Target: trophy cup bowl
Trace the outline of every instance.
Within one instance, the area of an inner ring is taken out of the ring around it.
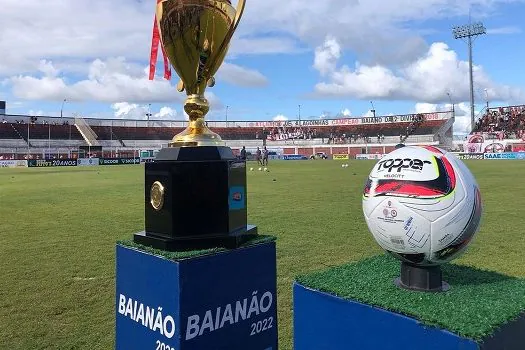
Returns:
[[[187,128],[172,139],[169,147],[206,146],[225,146],[224,142],[219,135],[211,131],[206,125],[204,119],[209,110],[209,103],[204,96],[205,88],[215,86],[214,76],[224,60],[228,50],[230,41],[244,11],[245,0],[239,0],[237,10],[232,6],[230,0],[162,0],[157,3],[156,13],[161,42],[170,63],[174,68],[180,78],[177,88],[179,92],[186,91],[187,97],[183,108],[189,117],[189,124]]]

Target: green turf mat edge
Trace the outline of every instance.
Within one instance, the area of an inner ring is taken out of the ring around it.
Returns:
[[[393,280],[399,276],[400,262],[392,257],[384,254],[314,272],[297,276],[295,281],[306,287],[340,297],[344,299],[356,301],[414,318],[427,326],[445,329],[460,336],[479,341],[492,334],[501,326],[518,318],[525,310],[525,279],[512,277],[477,268],[448,263],[442,266],[444,280],[450,283],[452,290],[442,293],[427,293],[402,290],[394,285]]]
[[[117,244],[155,255],[174,261],[178,261],[224,252],[229,251],[229,249],[219,247],[199,250],[194,250],[175,252],[167,251],[150,247],[135,243],[132,239],[127,240],[120,240],[116,242]],[[266,235],[259,235],[242,244],[239,248],[244,248],[277,240],[275,236]]]

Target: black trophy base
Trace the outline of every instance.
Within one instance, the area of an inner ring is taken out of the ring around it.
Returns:
[[[169,238],[152,235],[144,231],[135,233],[133,239],[135,243],[151,247],[157,249],[174,252],[217,248],[236,249],[248,241],[258,236],[257,227],[253,225],[247,225],[246,229],[244,229],[225,235],[189,238],[176,238],[178,237]]]
[[[399,287],[404,289],[417,291],[430,292],[443,292],[449,290],[450,286],[442,280],[442,272],[440,266],[420,266],[402,262],[401,265],[401,273],[399,278],[395,279],[394,283]]]

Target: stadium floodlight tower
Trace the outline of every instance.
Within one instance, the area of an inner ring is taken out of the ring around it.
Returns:
[[[466,25],[458,26],[453,27],[453,33],[454,39],[465,39],[468,45],[469,53],[469,64],[470,86],[471,122],[471,132],[474,128],[475,122],[474,92],[473,73],[473,62],[472,58],[473,44],[475,38],[481,35],[486,34],[486,27],[480,22],[475,23],[470,23]]]

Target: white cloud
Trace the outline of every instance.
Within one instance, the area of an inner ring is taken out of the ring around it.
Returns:
[[[414,113],[431,113],[436,112],[438,111],[440,106],[438,104],[424,103],[416,103],[414,111]]]
[[[268,79],[262,74],[256,70],[250,69],[226,62],[224,62],[217,73],[217,79],[221,79],[233,85],[237,85],[243,87],[263,87],[268,85]]]
[[[126,119],[147,120],[147,114],[151,113],[150,120],[183,120],[182,116],[178,114],[176,110],[168,106],[162,106],[158,112],[151,110],[150,109],[149,105],[143,105],[134,103],[122,102],[111,104],[111,108],[113,109],[113,117],[120,119]],[[188,118],[186,113],[184,113],[184,119],[187,120]]]
[[[323,45],[315,49],[314,63],[313,66],[316,70],[318,70],[321,76],[325,76],[335,71],[337,66],[337,63],[341,55],[341,48],[339,44],[335,38],[328,36]]]
[[[39,110],[31,110],[33,109],[29,110],[27,114],[30,116],[49,116],[49,114],[44,112],[45,111]]]
[[[41,60],[37,69],[41,72],[47,77],[55,77],[59,74],[59,70],[54,67],[51,61],[43,60]]]
[[[470,132],[471,124],[470,104],[462,102],[454,105],[455,115],[455,120],[453,128],[456,135],[463,134],[467,134]],[[414,108],[413,113],[428,113],[437,112],[452,111],[452,104],[441,104],[421,103],[417,103]],[[475,117],[481,112],[479,110],[475,110]]]
[[[42,62],[40,66],[41,77],[26,75],[20,75],[10,79],[14,96],[22,99],[33,100],[40,100],[61,101],[65,98],[70,102],[93,101],[112,103],[124,102],[143,103],[177,103],[182,104],[187,95],[177,91],[172,83],[159,77],[151,81],[148,78],[147,70],[135,64],[127,62],[124,58],[112,58],[105,61],[97,59],[90,64],[87,79],[69,83],[67,77],[61,76],[59,71],[55,68],[51,62]],[[212,108],[220,109],[222,105],[216,96],[210,91],[205,94]]]
[[[374,117],[374,112],[373,114],[372,110],[368,110],[365,114],[362,115],[362,117]]]
[[[281,114],[276,116],[272,119],[275,121],[287,121],[288,119],[287,117]]]
[[[171,108],[171,107],[164,106],[160,108],[159,112],[158,112],[153,115],[153,119],[156,120],[172,120],[176,119],[178,115],[177,111]],[[184,114],[186,121],[188,118],[187,114],[185,112]]]
[[[241,55],[268,55],[285,53],[289,54],[294,53],[299,53],[306,50],[298,47],[297,41],[287,37],[239,37],[239,35],[235,34],[231,44],[230,50],[228,52],[229,57],[237,57]],[[245,23],[241,20],[241,25]]]
[[[280,1],[276,0],[249,1],[231,45],[231,55],[279,53],[295,53],[320,44],[327,35],[333,35],[343,47],[373,61],[401,62],[423,52],[427,46],[417,31],[425,28],[403,28],[408,21],[419,23],[428,19],[437,20],[467,14],[470,8],[475,8],[478,16],[491,12],[495,5],[509,2],[509,0],[428,0],[420,3],[409,0],[393,0],[386,2],[382,0],[328,0],[305,3],[301,0]],[[67,1],[62,0],[28,1],[4,0],[2,4],[2,35],[0,39],[0,75],[25,74],[36,70],[40,59],[44,58],[56,62],[55,67],[61,66],[57,62],[76,62],[89,61],[122,55],[130,61],[148,61],[151,42],[151,32],[155,7],[155,1],[101,0],[89,0]]]
[[[166,103],[182,103],[186,97],[185,93],[180,93],[175,89],[174,82],[178,81],[178,75],[172,74],[172,82],[166,80],[158,74],[154,80],[148,80],[149,70],[122,57],[105,59],[105,61],[97,59],[92,62],[88,66],[86,79],[77,81],[69,82],[69,78],[58,69],[51,61],[41,60],[38,67],[39,75],[20,75],[12,77],[8,81],[12,88],[13,96],[28,100],[45,100],[60,101],[66,98],[71,102],[88,101],[95,101],[112,103],[125,101],[139,103],[151,102]],[[255,70],[248,69],[234,64],[225,63],[218,73],[218,78],[233,84],[243,86],[265,86],[268,82],[265,76]],[[214,93],[207,90],[205,94],[210,103],[211,109],[222,108],[222,106]]]
[[[352,115],[351,111],[347,108],[341,111],[342,116],[347,117],[351,116]]]
[[[316,50],[314,65],[321,75],[326,77],[326,81],[319,83],[315,86],[315,95],[322,97],[351,97],[359,99],[414,100],[424,101],[434,103],[441,102],[448,99],[447,92],[450,92],[454,99],[458,101],[468,100],[469,92],[469,77],[468,62],[459,60],[455,52],[450,49],[445,43],[433,43],[425,55],[396,70],[380,65],[368,66],[357,62],[355,70],[344,64],[338,69],[334,60],[339,59],[340,46],[333,38],[327,37],[325,43]],[[474,77],[476,85],[481,88],[487,88],[491,99],[510,101],[516,101],[525,98],[525,93],[520,89],[494,83],[484,71],[481,66],[474,66]]]
[[[124,119],[147,119],[146,115],[148,112],[147,106],[124,102],[118,102],[120,103],[115,103],[110,106],[114,111],[114,117]]]
[[[471,129],[471,123],[470,104],[461,102],[455,106],[455,122],[453,128],[456,135],[462,134],[466,134],[470,133]],[[481,112],[475,109],[475,117]],[[448,104],[447,108],[449,111],[452,107]]]
[[[325,0],[305,3],[301,0],[292,0],[285,2],[274,0],[249,2],[238,30],[240,37],[271,33],[276,37],[285,38],[298,38],[296,46],[299,50],[301,44],[314,47],[320,44],[327,35],[332,35],[345,51],[349,50],[356,54],[362,62],[375,63],[401,63],[423,54],[427,47],[420,33],[429,29],[417,24],[430,20],[450,19],[456,16],[466,16],[471,8],[475,19],[494,12],[494,6],[510,2],[506,0],[429,0],[421,2],[415,2],[411,0],[394,0],[386,2],[382,0]],[[412,23],[408,29],[407,23]]]

